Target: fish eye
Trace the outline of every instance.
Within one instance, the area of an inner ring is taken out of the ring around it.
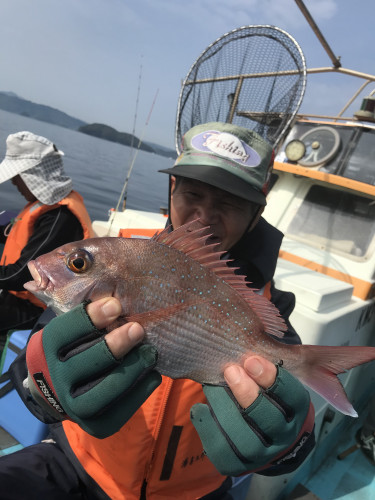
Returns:
[[[66,259],[66,264],[69,269],[73,272],[78,274],[83,273],[89,270],[92,264],[92,257],[87,251],[83,250],[79,250],[69,255]]]

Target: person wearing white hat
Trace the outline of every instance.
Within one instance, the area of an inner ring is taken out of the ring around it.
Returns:
[[[44,309],[44,305],[28,292],[24,291],[23,284],[31,278],[27,265],[28,261],[65,243],[93,236],[90,218],[84,205],[83,198],[74,191],[71,178],[65,174],[62,159],[63,153],[50,140],[27,131],[22,131],[8,136],[6,143],[7,148],[5,158],[0,164],[0,183],[10,180],[28,202],[21,212],[6,226],[0,226],[0,243],[5,243],[0,262],[0,344],[9,329],[26,329],[31,328]]]

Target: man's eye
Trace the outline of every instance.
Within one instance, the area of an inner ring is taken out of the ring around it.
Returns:
[[[234,209],[239,209],[242,208],[233,202],[225,200],[224,200],[220,203],[226,207]]]
[[[199,197],[199,193],[192,191],[185,191],[185,193],[184,194],[191,197]]]

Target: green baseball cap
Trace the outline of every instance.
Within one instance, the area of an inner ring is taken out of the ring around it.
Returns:
[[[248,129],[227,123],[217,122],[211,122],[193,127],[184,135],[182,142],[182,151],[175,164],[172,168],[159,170],[164,173],[198,180],[260,205],[266,205],[267,188],[273,164],[273,151],[271,145],[255,132]]]

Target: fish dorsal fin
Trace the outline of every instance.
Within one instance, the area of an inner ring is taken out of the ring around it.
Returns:
[[[257,293],[246,285],[246,277],[234,274],[236,268],[227,266],[228,260],[221,260],[222,255],[227,252],[221,251],[214,251],[218,244],[205,244],[210,235],[209,231],[209,227],[202,227],[198,219],[181,226],[175,230],[171,231],[170,226],[166,228],[161,232],[153,236],[152,240],[158,243],[163,244],[180,251],[197,261],[203,266],[208,268],[238,292],[256,313],[264,324],[265,332],[276,336],[280,338],[284,336],[283,332],[287,329],[284,321],[274,304],[263,296]]]

